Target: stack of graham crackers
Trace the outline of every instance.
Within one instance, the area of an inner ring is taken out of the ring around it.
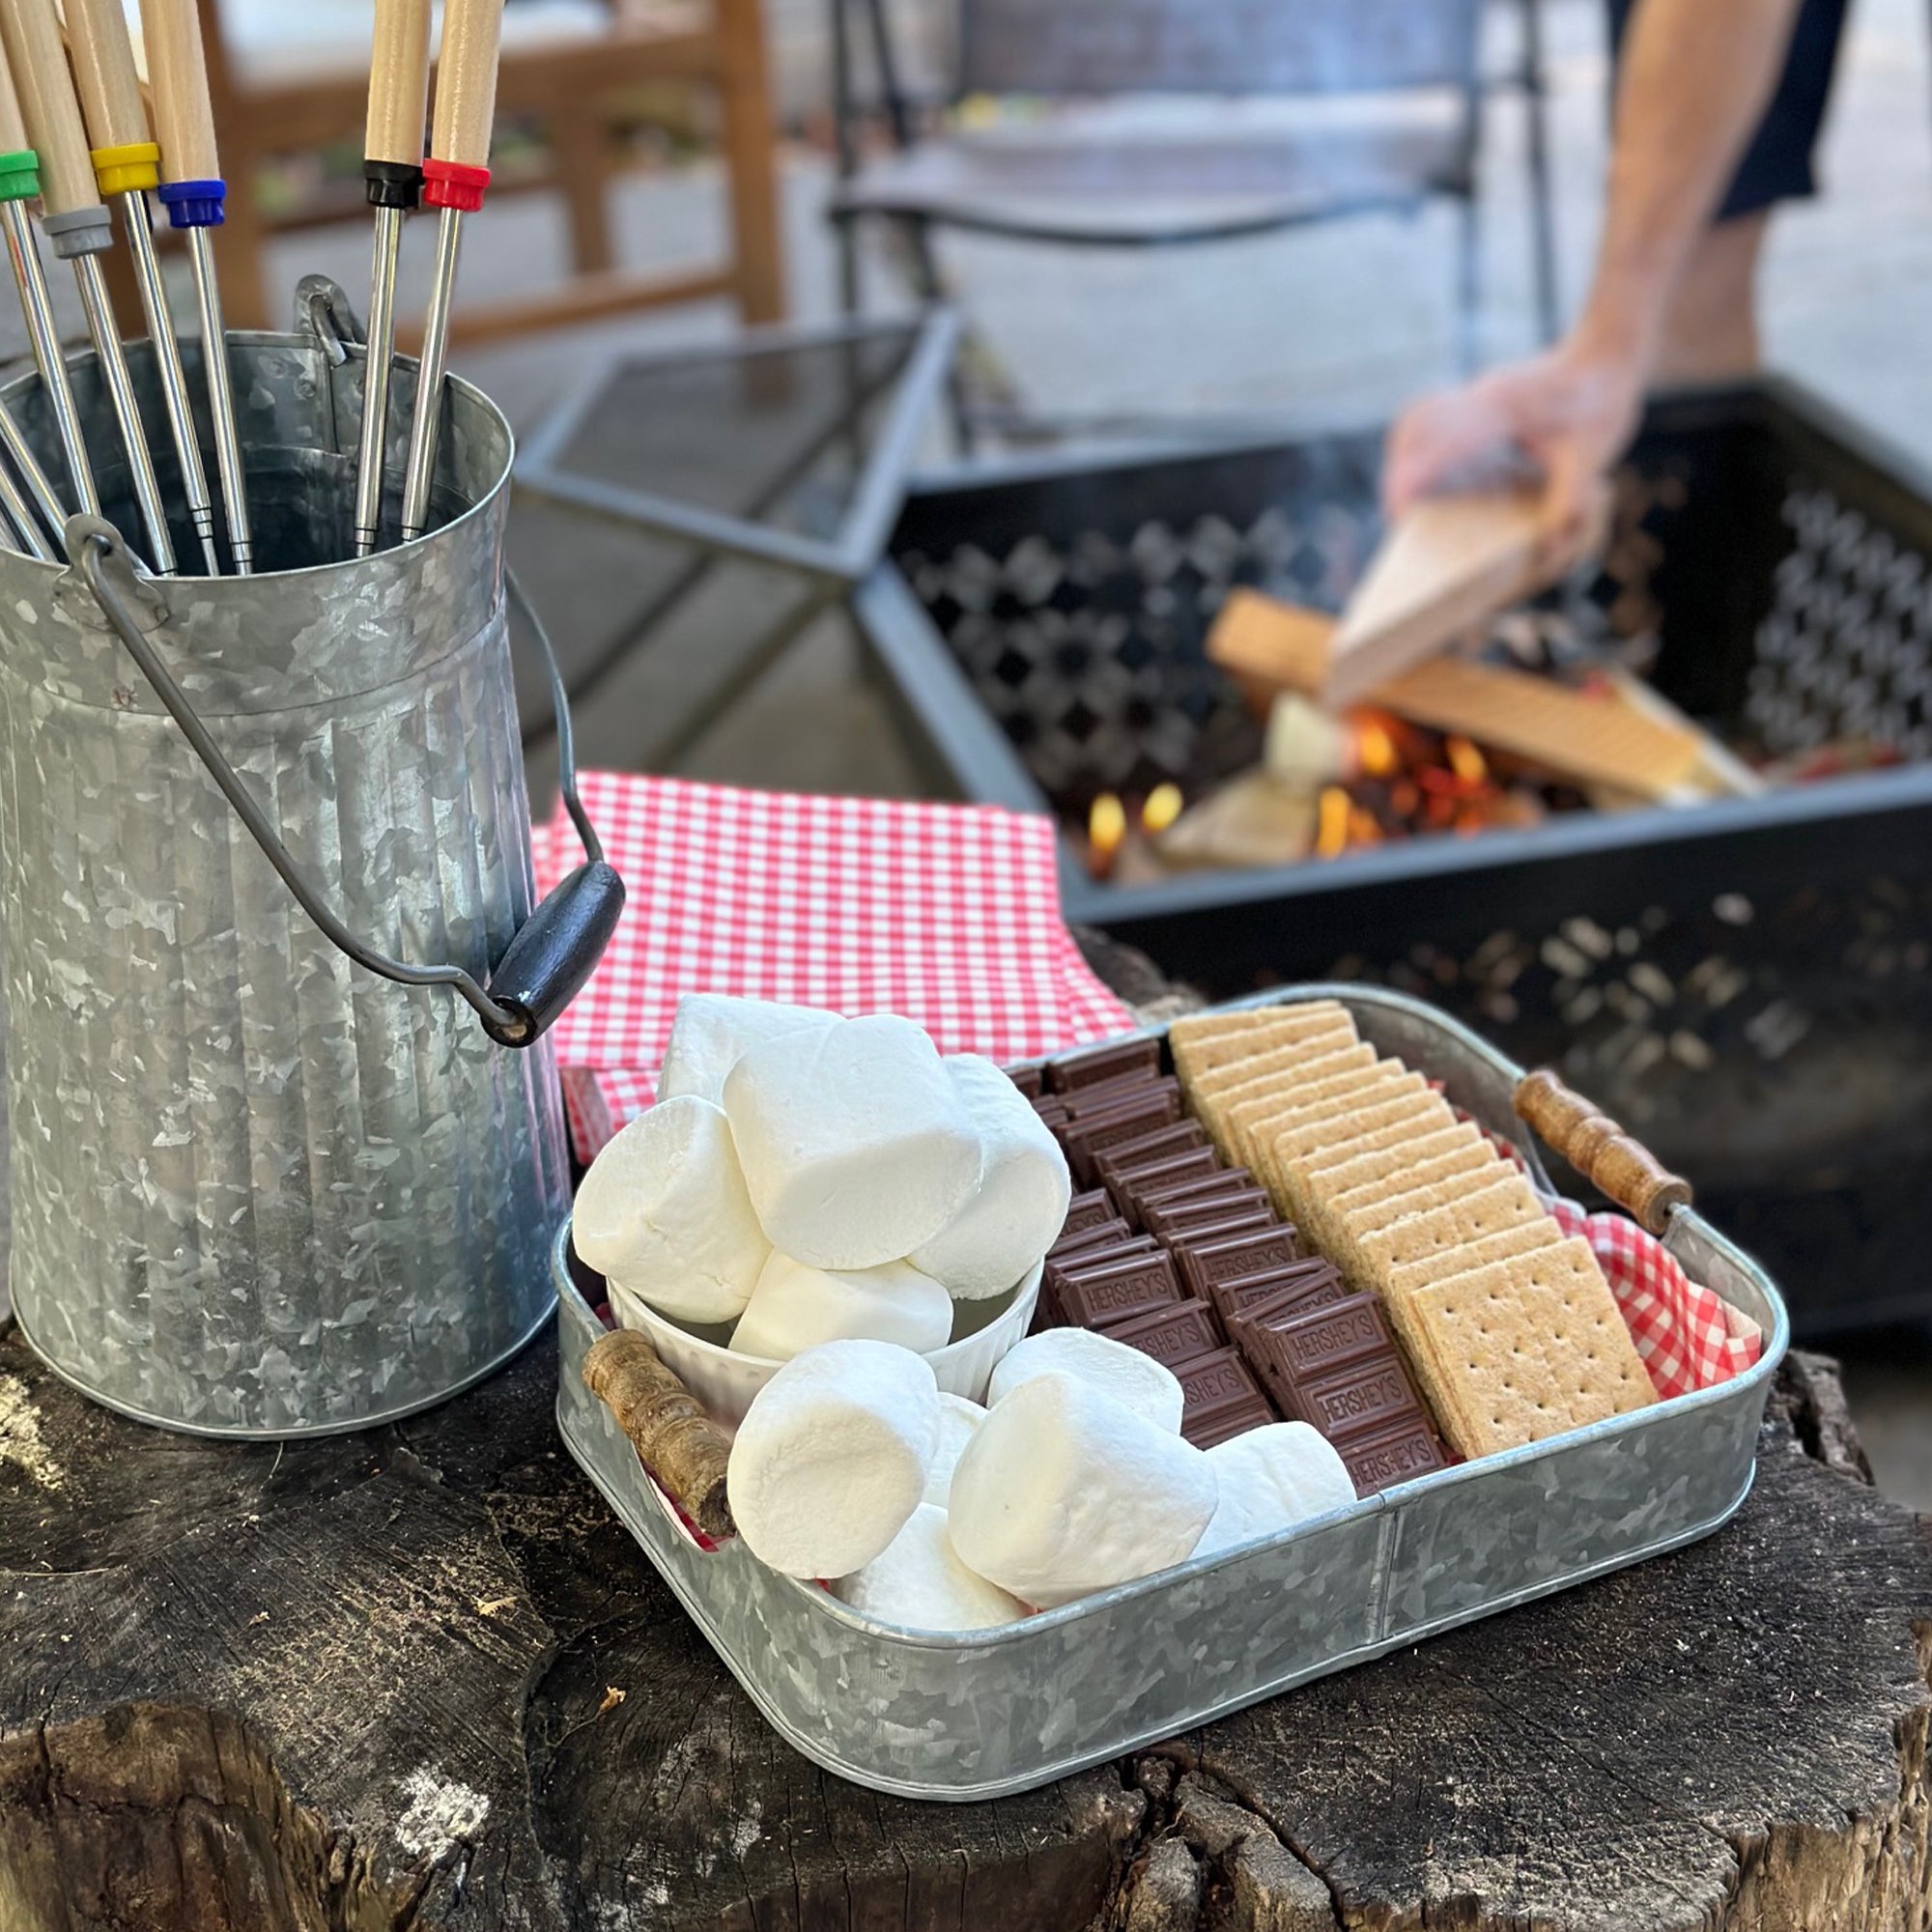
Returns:
[[[1656,1394],[1588,1242],[1565,1236],[1521,1172],[1418,1074],[1362,1041],[1347,1009],[1333,1001],[1181,1018],[1170,1030],[1172,1054],[1184,1094],[1224,1157],[1247,1166],[1304,1241],[1335,1261],[1352,1290],[1378,1293],[1445,1437],[1465,1458],[1493,1453],[1651,1404]]]

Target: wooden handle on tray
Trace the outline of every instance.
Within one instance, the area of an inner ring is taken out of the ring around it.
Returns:
[[[102,206],[52,0],[5,0],[0,6],[0,29],[31,144],[38,154],[43,209],[47,215],[58,216]]]
[[[205,50],[196,0],[139,0],[153,100],[156,136],[162,151],[160,167],[164,183],[218,181],[221,173],[210,93]]]
[[[725,1491],[730,1440],[661,1359],[647,1338],[636,1330],[618,1329],[602,1336],[589,1350],[582,1368],[582,1380],[609,1407],[651,1475],[696,1526],[714,1541],[735,1534]]]
[[[430,58],[431,0],[377,0],[364,151],[365,159],[414,166],[423,159]]]
[[[141,96],[130,37],[121,0],[66,0],[70,48],[91,143],[98,150],[147,144],[152,138],[146,108]]]
[[[1651,1152],[1548,1069],[1540,1069],[1525,1075],[1515,1090],[1514,1110],[1558,1153],[1611,1200],[1630,1210],[1649,1234],[1662,1236],[1671,1211],[1691,1202],[1690,1183],[1666,1170]]]
[[[503,0],[447,0],[438,64],[431,153],[437,161],[482,169],[488,166],[495,112]]]

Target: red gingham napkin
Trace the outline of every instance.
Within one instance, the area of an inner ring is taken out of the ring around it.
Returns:
[[[678,998],[706,990],[825,1008],[846,1013],[898,1011],[925,1027],[943,1052],[976,1051],[1004,1064],[1131,1029],[1133,1015],[1088,969],[1060,918],[1053,826],[1048,819],[987,807],[760,792],[664,778],[583,773],[581,797],[627,888],[626,911],[602,965],[553,1030],[575,1144],[585,1161],[627,1121],[649,1105]],[[540,892],[582,860],[582,846],[562,810],[534,839]]]
[[[1567,1236],[1582,1235],[1594,1250],[1659,1396],[1665,1399],[1726,1381],[1754,1364],[1762,1352],[1762,1335],[1758,1325],[1711,1290],[1692,1283],[1663,1245],[1625,1215],[1609,1212],[1588,1214],[1575,1203],[1559,1200],[1550,1210]]]

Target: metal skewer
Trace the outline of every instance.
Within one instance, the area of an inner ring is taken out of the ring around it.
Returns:
[[[190,406],[179,342],[174,330],[152,231],[147,192],[158,186],[159,148],[153,140],[140,90],[127,22],[119,0],[66,0],[72,63],[87,126],[95,143],[90,156],[102,198],[119,198],[187,505],[209,575],[220,573],[213,508]]]
[[[420,360],[404,483],[402,535],[412,541],[426,529],[435,470],[446,369],[447,338],[457,268],[462,215],[480,208],[490,179],[488,163],[494,117],[503,0],[448,0],[438,70],[430,158],[425,163],[423,200],[440,211],[435,271]]]
[[[0,0],[0,26],[29,136],[39,156],[42,185],[43,225],[56,255],[71,263],[99,366],[128,459],[130,482],[154,566],[164,575],[177,568],[169,529],[146,437],[98,256],[113,242],[112,221],[99,195],[52,0]]]
[[[53,416],[77,508],[95,516],[100,513],[91,467],[26,204],[40,193],[39,158],[30,143],[3,46],[0,39],[0,226],[23,309],[32,353]],[[9,411],[0,408],[0,434],[50,530],[62,532],[68,515]]]
[[[241,576],[253,572],[253,548],[226,335],[209,230],[222,222],[225,195],[210,101],[206,62],[195,0],[140,0],[153,98],[155,126],[161,153],[159,195],[176,229],[185,230],[196,291],[220,497],[234,569]]]
[[[364,163],[367,197],[375,212],[375,235],[355,513],[355,554],[367,556],[377,546],[381,527],[388,402],[395,331],[394,297],[398,256],[405,216],[421,205],[423,138],[427,105],[431,20],[430,0],[377,0]]]

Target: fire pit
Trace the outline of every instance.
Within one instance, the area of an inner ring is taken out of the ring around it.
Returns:
[[[1688,810],[1598,812],[1541,798],[1524,821],[1392,826],[1353,795],[1315,827],[1312,856],[1294,865],[1099,879],[1091,861],[1095,801],[1118,800],[1122,836],[1198,797],[1259,757],[1262,727],[1235,686],[1203,657],[1207,626],[1234,584],[1333,609],[1373,548],[1377,435],[1149,454],[1136,462],[1051,462],[916,490],[891,545],[895,563],[859,599],[869,643],[941,787],[1059,816],[1068,915],[1130,941],[1216,996],[1322,975],[1385,980],[1463,1012],[1523,1059],[1550,1061],[1695,1180],[1709,1208],[1782,1275],[1800,1321],[1811,1328],[1932,1310],[1922,1264],[1932,1215],[1918,1177],[1932,1140],[1932,484],[1791,384],[1772,383],[1672,398],[1654,410],[1619,488],[1624,514],[1604,577],[1569,591],[1557,616],[1605,643],[1661,635],[1654,683],[1732,744],[1795,764],[1842,762],[1847,741],[1897,763]],[[1443,741],[1435,767],[1490,798],[1496,776]]]

